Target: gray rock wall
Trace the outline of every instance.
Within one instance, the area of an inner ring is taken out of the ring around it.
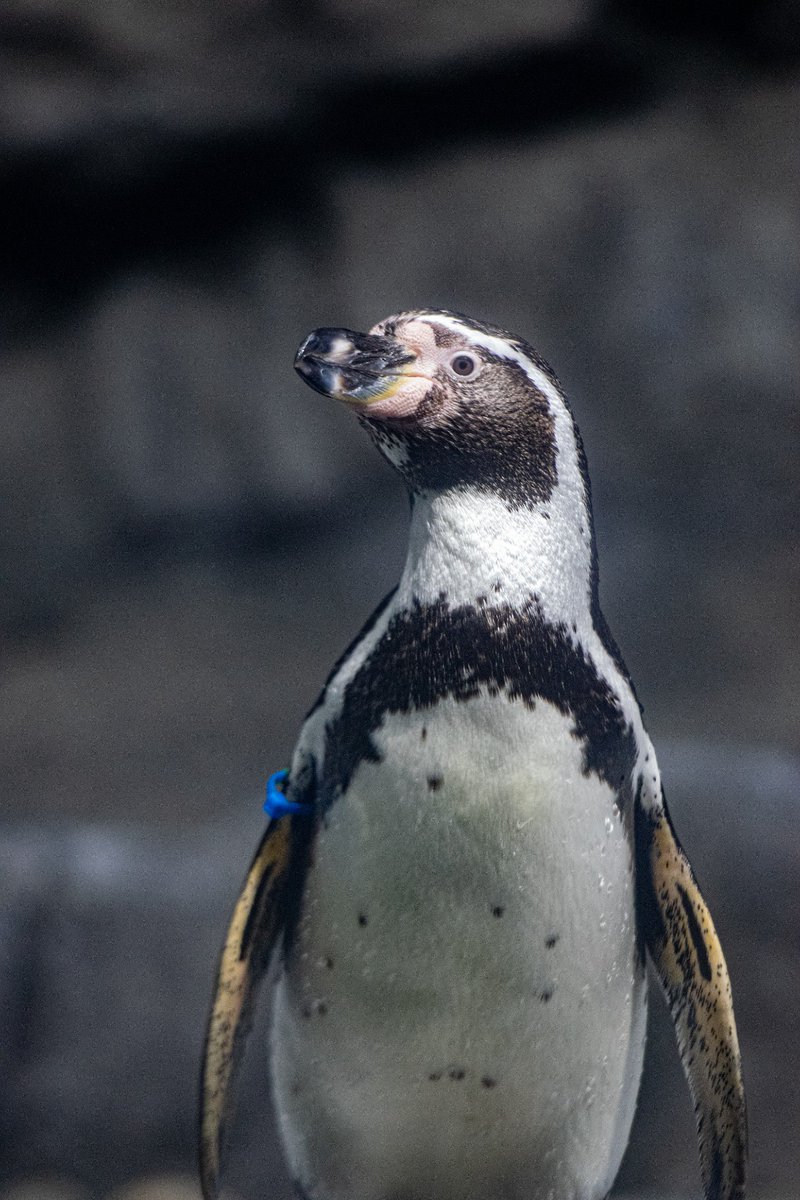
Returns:
[[[469,0],[393,6],[358,0],[188,5],[15,0],[0,12],[0,287],[0,792],[0,993],[10,1035],[0,1043],[0,1182],[53,1170],[96,1194],[152,1171],[192,1169],[194,1083],[209,982],[228,909],[258,830],[262,780],[287,759],[300,722],[331,662],[396,577],[404,550],[406,498],[346,413],[308,393],[290,370],[295,347],[314,325],[364,326],[399,308],[439,303],[504,323],[533,342],[562,375],[584,435],[594,484],[604,607],[633,672],[656,744],[671,746],[664,770],[679,829],[697,863],[730,957],[751,1092],[755,1192],[797,1189],[797,916],[792,871],[800,854],[797,796],[798,269],[800,265],[800,8],[789,0],[720,8],[703,2],[656,11],[633,0],[476,4]],[[636,1137],[620,1186],[686,1188],[695,1180],[691,1120],[666,1022],[657,1018]],[[243,1197],[285,1194],[258,1056],[252,1057],[230,1172]]]

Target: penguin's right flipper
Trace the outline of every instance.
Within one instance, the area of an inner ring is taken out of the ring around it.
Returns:
[[[232,1088],[252,1021],[252,1013],[259,985],[268,968],[273,950],[285,927],[290,908],[289,894],[302,864],[310,823],[306,817],[284,817],[270,822],[253,859],[232,916],[221,955],[206,1036],[201,1078],[200,1113],[200,1174],[204,1200],[215,1200],[218,1188],[221,1150],[225,1122],[230,1106]]]
[[[727,966],[714,925],[687,858],[675,834],[662,795],[644,804],[640,790],[635,808],[635,827],[638,923],[664,991],[677,1034],[680,1055],[695,1107],[702,1179],[706,1200],[744,1200],[747,1149],[747,1117],[740,1055]]]

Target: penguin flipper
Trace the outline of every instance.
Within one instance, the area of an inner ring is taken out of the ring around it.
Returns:
[[[215,1200],[218,1190],[221,1148],[225,1122],[230,1106],[232,1088],[252,1021],[252,1014],[259,984],[268,967],[273,949],[284,929],[287,913],[287,892],[295,872],[300,842],[304,840],[298,825],[304,818],[281,818],[270,822],[254,856],[232,916],[220,958],[211,1011],[207,1028],[200,1085],[200,1177],[204,1200]]]
[[[662,797],[646,808],[639,797],[636,804],[635,825],[638,923],[661,984],[676,1028],[679,1051],[695,1107],[702,1180],[706,1200],[743,1200],[747,1152],[747,1121],[742,1069],[728,973],[720,942],[689,862],[677,838]]]

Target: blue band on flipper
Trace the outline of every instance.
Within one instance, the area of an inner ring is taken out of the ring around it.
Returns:
[[[284,769],[276,772],[270,776],[267,782],[266,797],[264,804],[264,810],[272,819],[277,819],[286,815],[310,815],[313,810],[312,804],[288,800],[282,789],[283,785],[288,777],[288,770]]]

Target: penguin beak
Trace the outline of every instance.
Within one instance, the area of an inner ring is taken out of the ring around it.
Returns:
[[[419,373],[412,368],[417,356],[395,338],[361,333],[339,328],[321,328],[311,333],[300,346],[294,361],[295,368],[307,384],[320,393],[359,407],[367,407],[394,394],[406,379]]]

